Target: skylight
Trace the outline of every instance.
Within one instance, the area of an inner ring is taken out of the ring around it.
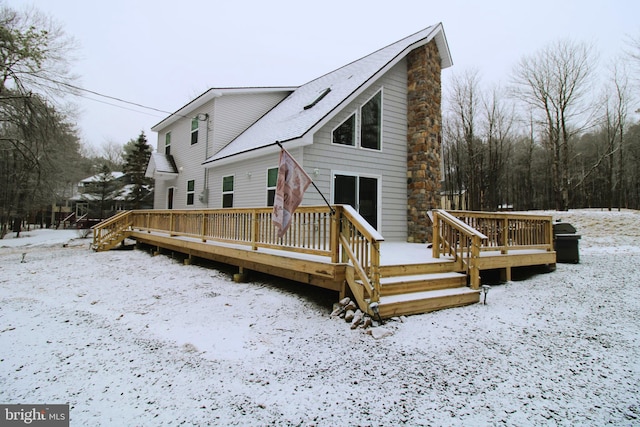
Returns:
[[[309,104],[304,107],[304,110],[307,110],[313,107],[319,102],[330,92],[331,92],[331,88],[326,88],[313,102]]]

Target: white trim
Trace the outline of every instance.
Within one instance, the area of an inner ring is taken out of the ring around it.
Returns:
[[[227,175],[223,175],[221,178],[221,201],[220,199],[221,204],[221,208],[224,208],[224,196],[228,194],[232,194],[234,201],[233,199],[232,206],[228,208],[234,208],[235,196],[236,179],[236,175],[234,174],[231,174]],[[228,177],[232,177],[233,179],[233,189],[230,191],[225,191],[224,188],[224,180]]]
[[[344,147],[349,147],[358,148],[359,122],[358,118],[359,108],[356,108],[352,113],[339,124],[332,129],[330,133],[330,144],[332,145]],[[333,133],[340,127],[348,121],[352,117],[354,117],[353,141],[353,145],[349,145],[336,143],[333,142]]]
[[[280,153],[280,147],[274,142],[270,145],[264,146],[248,151],[233,155],[213,161],[206,162],[202,164],[205,168],[209,168],[227,165],[276,153]],[[296,148],[307,146],[313,144],[313,138],[308,136],[303,138],[299,138],[281,143],[289,152]],[[302,163],[299,159],[298,163]]]
[[[451,59],[442,24],[443,23],[439,23],[422,39],[408,46],[388,63],[372,75],[368,80],[336,106],[329,114],[305,132],[312,135],[324,126],[329,121],[335,117],[335,113],[340,111],[364,92],[368,89],[386,73],[394,67],[412,51],[427,44],[431,41],[435,39],[441,58],[441,69],[449,68],[453,63]],[[443,56],[440,49],[446,47],[446,55]]]
[[[270,207],[268,197],[269,190],[273,190],[275,192],[277,185],[277,175],[276,178],[276,183],[273,187],[269,187],[268,183],[269,181],[269,170],[276,169],[277,171],[280,167],[276,165],[275,167],[268,167],[266,170],[265,181],[265,206]]]
[[[360,121],[358,131],[358,148],[378,152],[383,152],[383,134],[384,112],[384,91],[383,93],[384,86],[381,86],[379,90],[374,93],[374,94],[361,104],[358,110],[360,117]],[[362,147],[362,140],[362,108],[376,96],[380,93],[380,114],[379,121],[380,119],[379,128],[379,141],[380,147],[376,149],[377,148]]]
[[[170,129],[169,131],[165,132],[164,135],[164,142],[163,149],[162,153],[164,153],[165,155],[172,154],[170,153],[171,152],[167,153],[167,146],[169,147],[169,151],[171,151],[172,139],[172,133]],[[169,144],[167,144],[167,136],[169,136]]]
[[[196,189],[196,181],[195,179],[191,179],[186,181],[185,204],[185,206],[194,206],[196,201],[195,197]],[[188,203],[189,195],[193,195],[193,203]],[[193,181],[193,190],[189,190],[189,183]]]
[[[359,194],[360,190],[359,185],[359,178],[363,177],[376,179],[377,185],[376,217],[377,221],[376,228],[380,234],[383,234],[381,229],[382,227],[382,176],[383,175],[340,170],[330,170],[330,195],[331,205],[336,204],[335,199],[335,179],[336,175],[352,176],[356,178],[357,188],[357,192],[356,196],[359,200]],[[359,206],[354,208],[359,212]]]
[[[201,107],[213,99],[226,95],[259,93],[292,92],[299,87],[295,86],[288,87],[254,87],[226,88],[213,88],[206,91],[199,96],[168,116],[158,123],[151,127],[152,131],[157,132],[178,120],[190,116],[193,111]]]
[[[175,203],[177,187],[175,186],[168,186],[166,189],[166,193],[164,199],[165,210],[166,209],[175,209]],[[169,208],[168,198],[170,190],[172,191],[172,206],[173,207]]]

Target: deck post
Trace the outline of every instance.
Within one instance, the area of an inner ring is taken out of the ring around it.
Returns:
[[[244,267],[240,266],[239,268],[239,272],[233,275],[233,278],[234,282],[238,283],[242,283],[247,281],[248,275],[248,270],[245,270]]]
[[[174,228],[174,216],[172,211],[169,215],[170,216],[169,227],[169,233],[171,237],[175,236],[174,232],[173,234]]]
[[[253,210],[251,214],[251,237],[252,249],[254,250],[258,250],[257,241],[258,243],[259,229],[258,216],[257,211]]]
[[[334,213],[331,217],[330,228],[330,241],[331,263],[338,263],[339,261],[340,245],[339,241],[340,229],[342,210],[337,208]]]
[[[503,254],[507,254],[508,252],[509,236],[509,217],[505,216],[503,220],[503,224],[502,225],[503,229],[501,247],[502,245],[501,253]]]
[[[373,241],[370,246],[371,270],[370,274],[372,287],[373,287],[373,293],[371,296],[371,302],[378,302],[380,299],[380,260],[380,243],[377,241]]]
[[[471,244],[471,256],[469,269],[470,279],[470,285],[472,289],[477,290],[480,288],[480,272],[479,265],[480,245],[481,243],[479,237],[473,236]]]
[[[433,228],[432,251],[432,258],[440,258],[440,230],[439,219],[437,210],[433,210],[433,222],[432,226]]]
[[[203,210],[202,214],[201,229],[201,236],[202,242],[206,242],[207,241],[206,237],[207,221],[207,216],[205,212]]]

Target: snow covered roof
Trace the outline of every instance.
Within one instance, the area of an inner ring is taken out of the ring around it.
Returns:
[[[152,131],[157,132],[181,118],[194,116],[197,109],[213,99],[225,95],[249,94],[279,92],[293,92],[297,87],[236,87],[234,88],[211,88],[203,93],[151,128]]]
[[[80,181],[81,183],[85,183],[98,182],[102,180],[103,174],[98,174],[86,178]],[[113,179],[117,179],[121,178],[125,174],[122,172],[112,172],[110,173]]]
[[[161,153],[154,152],[151,155],[145,174],[146,177],[153,178],[162,178],[160,177],[171,178],[177,176],[178,170],[175,162],[173,156]]]
[[[442,68],[450,67],[452,63],[442,24],[438,24],[422,30],[375,52],[301,86],[226,146],[204,162],[207,164],[261,148],[275,145],[276,141],[283,142],[299,139],[312,134],[312,130],[320,126],[343,106],[361,93],[381,75],[392,67],[411,51],[435,39],[440,55]],[[307,141],[302,145],[312,143]]]

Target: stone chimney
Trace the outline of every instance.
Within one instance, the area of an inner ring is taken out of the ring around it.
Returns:
[[[407,113],[408,138],[407,151],[407,241],[419,243],[431,241],[432,229],[427,213],[431,209],[438,208],[440,199],[441,163],[441,60],[434,39],[431,42],[410,52],[407,57],[408,86]]]

